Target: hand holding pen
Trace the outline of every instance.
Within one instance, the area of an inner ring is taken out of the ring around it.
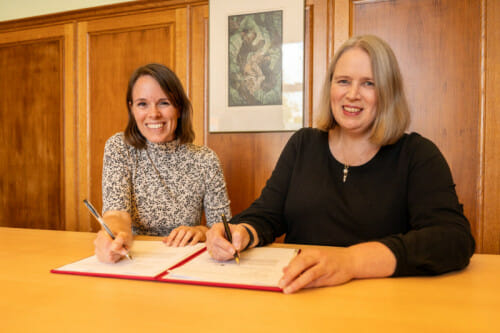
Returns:
[[[205,245],[210,256],[214,259],[220,261],[225,261],[238,258],[238,261],[240,259],[239,254],[244,251],[254,246],[259,241],[254,236],[255,232],[252,227],[245,223],[229,224],[227,222],[226,216],[222,214],[222,223],[215,223],[206,233],[206,238]]]
[[[225,214],[222,214],[222,218],[225,231],[225,235],[227,239],[231,244],[232,242],[232,237],[228,222],[227,221]],[[235,250],[234,257],[234,258],[237,264],[239,264],[240,260],[239,253],[236,251]]]
[[[125,245],[127,237],[123,235],[125,233],[121,232],[116,236],[115,235],[104,221],[100,214],[96,210],[91,203],[84,199],[84,203],[91,213],[97,220],[101,225],[104,231],[100,231],[95,241],[96,250],[96,254],[99,260],[107,262],[117,262],[123,254],[130,260],[132,259],[126,245]],[[103,233],[105,233],[114,241],[109,243],[109,238]],[[124,254],[123,250],[127,251]]]

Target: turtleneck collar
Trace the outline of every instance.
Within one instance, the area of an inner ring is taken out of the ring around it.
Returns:
[[[176,139],[174,140],[162,143],[155,143],[148,141],[146,143],[146,148],[151,151],[161,151],[172,152],[176,150],[179,146],[180,145],[179,140],[180,139]]]

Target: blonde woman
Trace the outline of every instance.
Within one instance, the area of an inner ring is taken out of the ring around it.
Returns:
[[[367,35],[352,38],[341,47],[333,58],[326,80],[321,118],[316,129],[306,128],[295,133],[285,147],[270,178],[258,199],[231,221],[232,244],[225,239],[222,225],[216,224],[207,232],[207,246],[213,257],[220,260],[231,259],[234,252],[269,243],[284,233],[286,243],[328,245],[319,249],[303,249],[287,267],[279,284],[286,294],[303,288],[342,284],[354,279],[414,275],[434,275],[466,267],[476,246],[469,225],[457,197],[450,170],[442,154],[432,142],[416,133],[405,134],[409,121],[409,113],[398,63],[390,47],[378,37]]]

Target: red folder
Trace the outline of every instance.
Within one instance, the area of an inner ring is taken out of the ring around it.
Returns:
[[[106,264],[98,263],[94,256],[51,270],[51,273],[77,275],[138,280],[177,283],[196,285],[222,287],[246,289],[270,291],[283,291],[277,285],[277,278],[275,283],[269,283],[265,281],[261,283],[258,281],[248,283],[244,277],[240,283],[237,276],[230,279],[230,282],[219,279],[217,277],[209,279],[203,278],[198,279],[196,275],[186,278],[175,276],[176,269],[181,268],[188,263],[192,263],[196,269],[196,264],[195,259],[201,260],[202,256],[207,258],[206,247],[202,247],[201,249],[197,249],[192,253],[157,273],[141,275],[135,274],[127,274],[126,270],[122,270],[115,264]],[[269,271],[276,277],[277,272],[282,272],[282,268],[287,264],[288,257],[292,258],[290,254],[297,251],[294,249],[272,248],[260,248],[249,250],[241,254],[242,263],[239,267],[233,262],[228,263],[216,262],[215,266],[209,268],[213,270],[223,266],[230,271],[235,271],[244,275],[246,269],[252,265],[250,258],[246,267],[245,259],[250,257],[251,253],[260,253],[261,258],[265,254],[266,258],[270,257],[274,254],[286,254],[285,258],[279,259],[279,265],[269,267]],[[134,260],[140,260],[139,256],[133,254]],[[128,265],[128,261],[124,259],[122,265]],[[148,241],[136,241],[136,243],[142,243]],[[90,262],[90,266],[86,266],[86,262]],[[268,273],[263,270],[263,274]],[[116,268],[116,272],[112,271]],[[175,248],[170,248],[174,251]]]

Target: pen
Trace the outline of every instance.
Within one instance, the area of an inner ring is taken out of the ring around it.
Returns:
[[[232,243],[232,236],[230,230],[225,214],[222,214],[223,225],[224,225],[226,237],[229,242]],[[240,260],[238,252],[235,252],[234,255],[235,260],[238,265]]]
[[[115,239],[115,235],[113,233],[105,223],[101,216],[100,215],[90,202],[85,199],[83,201],[91,213],[97,220],[104,229],[113,240]],[[127,253],[126,256],[129,260],[133,260],[132,259],[129,253]],[[127,249],[123,244],[124,249],[126,249],[127,251]]]

